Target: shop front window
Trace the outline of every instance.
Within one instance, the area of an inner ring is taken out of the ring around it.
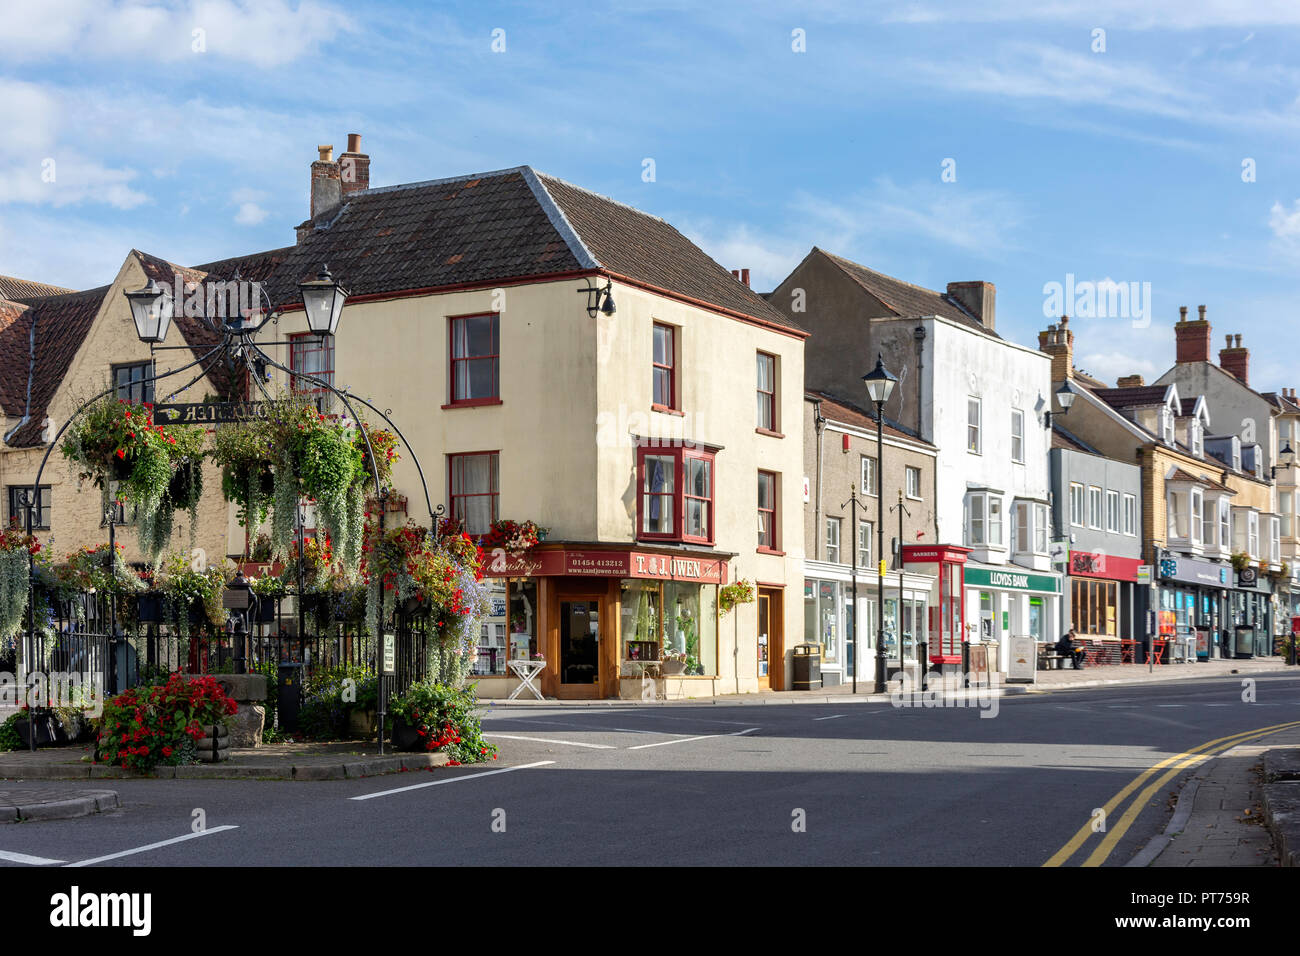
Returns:
[[[717,671],[717,586],[629,579],[622,582],[622,661],[643,660],[683,660],[688,675],[714,675]]]

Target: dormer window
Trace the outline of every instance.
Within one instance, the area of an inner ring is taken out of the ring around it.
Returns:
[[[1175,444],[1175,418],[1173,413],[1169,406],[1163,406],[1161,410],[1160,423],[1162,441],[1169,445]]]
[[[1198,457],[1203,457],[1204,453],[1203,428],[1198,418],[1193,418],[1189,424],[1189,445],[1193,454]]]

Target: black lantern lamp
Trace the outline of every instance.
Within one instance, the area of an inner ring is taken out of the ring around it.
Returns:
[[[612,279],[608,279],[603,288],[589,277],[585,288],[577,290],[578,294],[586,294],[588,298],[587,305],[587,310],[590,317],[595,318],[598,312],[608,317],[617,313],[612,293]]]
[[[318,335],[335,335],[344,304],[348,295],[347,291],[332,277],[326,265],[315,279],[299,283],[309,327],[312,332]]]
[[[129,301],[138,337],[144,343],[160,344],[165,340],[173,315],[174,303],[171,295],[164,287],[160,287],[152,277],[142,289],[124,292]]]

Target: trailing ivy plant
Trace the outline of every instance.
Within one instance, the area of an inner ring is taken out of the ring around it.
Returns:
[[[35,537],[26,533],[22,528],[14,524],[0,535],[0,645],[22,630],[26,615],[29,586],[29,558],[40,552],[41,546]]]

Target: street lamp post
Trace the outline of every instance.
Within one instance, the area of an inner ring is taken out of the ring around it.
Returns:
[[[882,355],[878,353],[876,367],[862,378],[870,399],[875,404],[877,424],[876,488],[877,496],[877,531],[878,545],[876,554],[878,571],[877,640],[875,693],[885,693],[887,683],[883,617],[884,584],[885,570],[883,555],[883,407],[890,396],[897,381],[896,377],[884,367]]]

